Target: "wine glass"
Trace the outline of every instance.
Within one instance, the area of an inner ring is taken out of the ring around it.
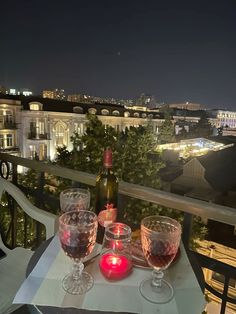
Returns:
[[[81,211],[76,210],[74,211],[66,212],[59,217],[59,236],[62,248],[67,256],[69,256],[74,262],[73,268],[72,272],[65,276],[63,280],[62,285],[65,291],[71,294],[83,294],[93,287],[93,277],[88,273],[83,271],[84,267],[82,260],[91,253],[95,245],[96,240],[97,228],[98,223],[96,214],[91,211],[79,210]]]
[[[90,203],[90,194],[89,190],[81,188],[68,188],[60,193],[60,205],[62,212],[65,212],[75,210],[85,210],[89,209]]]
[[[141,240],[143,252],[148,263],[153,269],[152,277],[141,282],[139,289],[143,297],[149,301],[155,303],[168,303],[173,297],[174,293],[173,288],[170,283],[163,279],[163,271],[168,268],[177,253],[179,247],[181,236],[181,225],[175,220],[171,218],[163,216],[150,216],[145,218],[141,222]]]

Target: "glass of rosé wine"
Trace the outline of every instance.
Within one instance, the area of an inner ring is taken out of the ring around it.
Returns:
[[[76,210],[74,211],[70,211],[63,214],[59,217],[59,236],[62,248],[67,256],[71,258],[74,262],[73,268],[72,272],[66,275],[62,281],[62,285],[65,291],[71,294],[83,294],[93,287],[93,277],[88,273],[83,271],[84,267],[82,260],[92,252],[96,242],[97,228],[98,223],[96,214],[91,211],[83,210]]]
[[[140,292],[144,298],[153,303],[168,303],[173,297],[174,293],[173,288],[170,283],[163,279],[163,271],[167,269],[177,254],[181,237],[181,224],[172,218],[156,215],[158,216],[151,216],[144,218],[141,222],[141,242],[144,255],[148,263],[153,269],[152,278],[146,279],[142,281],[139,288]]]

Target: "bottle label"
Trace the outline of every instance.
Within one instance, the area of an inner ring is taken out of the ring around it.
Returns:
[[[117,213],[117,208],[113,208],[114,204],[111,203],[104,205],[105,209],[100,211],[98,215],[98,221],[101,226],[105,227],[112,223],[116,221]]]

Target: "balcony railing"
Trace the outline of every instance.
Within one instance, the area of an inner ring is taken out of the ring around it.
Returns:
[[[227,301],[232,305],[236,305],[236,299],[228,295],[229,285],[230,279],[236,279],[236,268],[210,257],[191,250],[189,247],[189,242],[191,234],[191,226],[193,217],[198,216],[234,226],[236,225],[236,220],[235,209],[228,207],[202,201],[146,187],[124,182],[120,182],[119,187],[119,197],[126,196],[141,200],[147,201],[184,212],[183,231],[182,239],[187,253],[200,285],[203,290],[206,289],[222,300],[220,314],[225,313]],[[45,181],[45,175],[50,174],[79,183],[85,184],[91,187],[95,186],[95,175],[60,167],[60,166],[48,164],[43,162],[21,158],[4,153],[0,153],[0,161],[9,163],[11,165],[7,168],[11,169],[11,179],[13,183],[18,185],[17,174],[17,166],[20,166],[38,171],[40,174],[38,188],[35,192],[41,208],[44,208],[43,201],[44,197],[43,192]],[[225,279],[222,290],[222,293],[210,286],[204,279],[202,267],[224,275]],[[12,214],[12,245],[15,246],[16,224],[14,214]]]
[[[13,122],[1,122],[0,125],[0,129],[15,129],[17,128],[17,124],[16,123],[12,121]]]
[[[28,135],[28,139],[35,140],[41,140],[41,139],[45,140],[49,140],[50,138],[50,134],[48,133],[39,134],[35,132],[29,132]]]
[[[0,152],[19,152],[19,147],[18,146],[15,146],[11,147],[0,147]]]

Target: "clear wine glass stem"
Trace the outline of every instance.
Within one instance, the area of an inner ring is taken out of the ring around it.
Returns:
[[[84,265],[80,259],[79,259],[75,260],[75,261],[73,265],[73,271],[72,269],[73,274],[73,278],[78,282],[80,280],[84,267]]]
[[[154,269],[152,273],[152,283],[151,283],[153,287],[157,288],[161,288],[162,280],[164,275],[162,271],[158,270],[160,271],[158,271]]]

